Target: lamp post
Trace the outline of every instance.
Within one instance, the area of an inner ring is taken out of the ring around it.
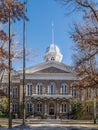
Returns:
[[[26,7],[26,0],[24,0],[24,12],[23,25],[23,125],[25,125],[25,63],[26,57],[25,59],[26,49],[26,21],[25,17]]]

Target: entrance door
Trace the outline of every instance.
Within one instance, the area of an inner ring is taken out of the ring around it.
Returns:
[[[49,105],[49,115],[54,115],[54,105],[55,104],[51,103]]]

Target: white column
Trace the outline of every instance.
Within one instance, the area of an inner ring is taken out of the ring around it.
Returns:
[[[45,100],[45,111],[44,115],[47,115],[47,104]]]
[[[62,113],[62,104],[59,104],[60,109],[60,113]]]
[[[33,101],[32,110],[34,115],[35,110],[34,112],[35,109],[34,106],[35,108],[35,102]]]
[[[61,112],[60,111],[59,106],[60,108],[58,101],[57,104],[57,114]]]

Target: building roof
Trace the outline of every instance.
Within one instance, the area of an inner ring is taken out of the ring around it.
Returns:
[[[55,61],[47,61],[49,62],[44,62],[35,66],[32,66],[26,69],[25,72],[28,73],[34,73],[40,71],[44,69],[49,69],[47,68],[53,67],[63,71],[66,73],[74,73],[75,72],[73,67],[69,66],[59,62]],[[19,71],[19,73],[22,73],[24,71]]]

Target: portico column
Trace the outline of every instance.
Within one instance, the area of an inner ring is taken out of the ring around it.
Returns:
[[[45,99],[45,105],[44,103],[45,107],[44,105],[45,111],[44,115],[47,115],[47,104]]]
[[[59,105],[60,109],[60,113],[62,113],[62,109],[61,102]]]
[[[33,116],[35,112],[35,101],[33,99],[33,107],[32,105],[33,111]]]
[[[35,111],[34,106],[35,106],[33,101],[33,107],[32,105],[33,109],[33,116],[34,114],[34,109]]]
[[[61,112],[59,111],[60,109],[59,110],[60,105],[59,107],[59,102],[57,102],[57,114]]]
[[[69,109],[70,113],[72,108],[71,107],[71,99],[69,102]]]
[[[67,109],[68,115],[68,119],[71,117],[69,116],[71,111],[71,100],[69,98]]]
[[[57,109],[57,114],[56,118],[59,119],[60,107],[58,100],[57,103],[57,107],[56,105]]]

